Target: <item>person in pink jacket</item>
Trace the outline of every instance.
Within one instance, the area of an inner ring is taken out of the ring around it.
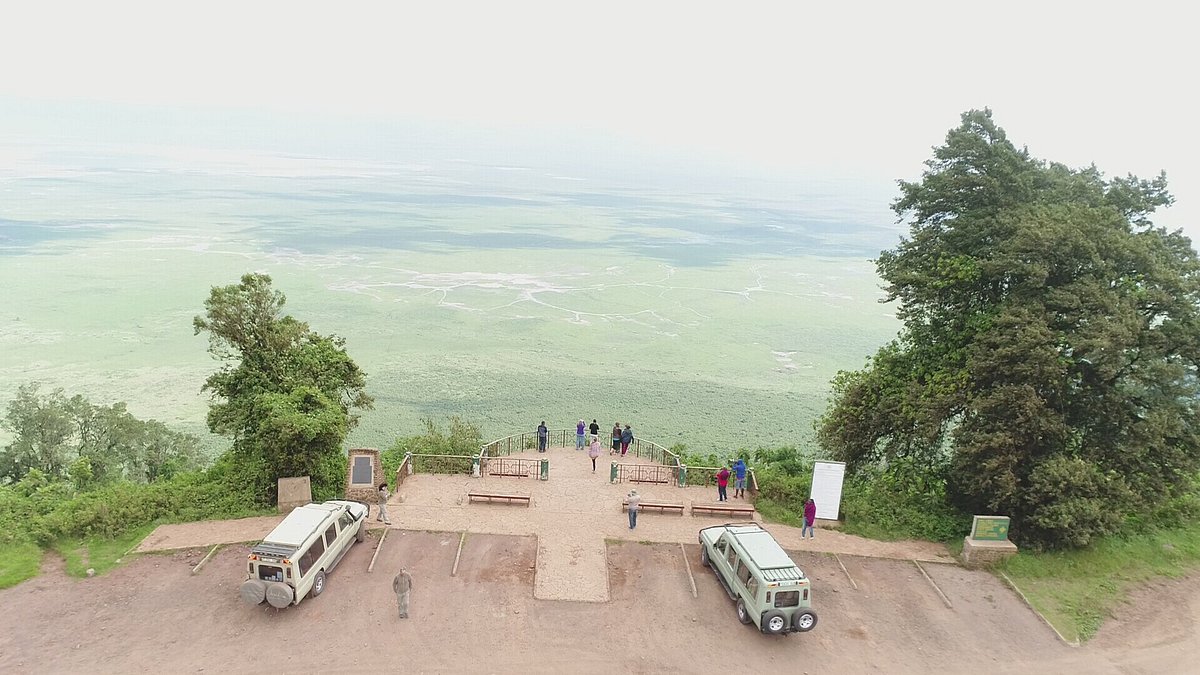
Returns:
[[[601,444],[598,436],[593,435],[589,449],[588,455],[591,459],[592,465],[592,472],[595,473],[597,460],[601,452]]]
[[[814,526],[816,514],[816,507],[814,499],[810,498],[806,502],[804,506],[804,524],[801,535],[803,539],[806,531],[810,538],[815,538],[815,528]]]

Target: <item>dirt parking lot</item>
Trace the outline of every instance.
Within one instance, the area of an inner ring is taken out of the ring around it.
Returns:
[[[912,562],[841,556],[856,589],[832,555],[792,550],[794,558],[813,579],[819,624],[812,633],[770,638],[736,622],[733,605],[709,570],[700,566],[697,546],[677,545],[610,541],[607,548],[610,603],[543,601],[532,597],[538,545],[534,537],[471,534],[466,538],[456,576],[451,576],[460,534],[392,530],[370,574],[366,572],[380,533],[354,547],[331,577],[325,594],[283,611],[243,604],[237,593],[248,548],[234,545],[220,550],[195,577],[190,572],[206,550],[139,556],[100,578],[79,580],[63,576],[60,563],[51,562],[42,576],[0,593],[0,673],[262,672],[279,669],[298,672],[641,673],[707,673],[731,667],[757,673],[1102,672],[1187,672],[1182,654],[1195,647],[1196,598],[1200,583],[1187,586],[1175,629],[1167,645],[1117,629],[1119,640],[1075,649],[1066,646],[993,575],[943,565],[925,566],[954,606],[949,608]],[[390,587],[391,577],[404,564],[415,578],[411,618],[399,621]],[[697,598],[688,577],[689,563],[695,579]]]

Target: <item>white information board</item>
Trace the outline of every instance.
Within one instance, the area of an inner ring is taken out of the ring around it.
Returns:
[[[817,461],[814,465],[814,469],[811,492],[811,497],[816,503],[816,518],[824,520],[837,520],[840,508],[840,504],[845,467],[845,463],[841,462]]]

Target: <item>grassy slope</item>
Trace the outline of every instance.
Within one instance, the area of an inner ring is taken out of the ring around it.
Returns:
[[[38,574],[43,551],[35,544],[29,543],[17,543],[0,547],[0,589],[11,587]]]
[[[155,529],[156,524],[151,524],[129,530],[120,536],[112,539],[97,537],[64,540],[56,543],[54,547],[64,558],[67,574],[78,577],[85,577],[87,569],[92,568],[98,576],[116,566],[123,557]]]
[[[1137,535],[1105,539],[1086,550],[1055,553],[1020,553],[1001,567],[1033,604],[1067,639],[1084,641],[1093,637],[1102,623],[1138,584],[1158,576],[1177,577],[1197,570],[1200,566],[1200,522],[1185,527],[1152,531]]]

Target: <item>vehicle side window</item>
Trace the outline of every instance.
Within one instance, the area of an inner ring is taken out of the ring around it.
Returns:
[[[341,514],[339,520],[340,528],[343,529],[353,524],[354,520],[352,515],[348,512]]]
[[[751,577],[747,585],[748,592],[752,597],[757,598],[758,593],[759,589],[759,584],[757,578]]]
[[[325,541],[328,546],[332,546],[336,538],[337,534],[335,525],[331,524],[325,533]]]
[[[737,575],[739,579],[744,585],[748,585],[749,582],[752,576],[750,571],[743,561],[739,561],[739,565],[737,571]]]
[[[318,537],[304,554],[300,558],[298,562],[298,568],[299,576],[304,576],[319,559],[326,549],[322,539]]]
[[[736,570],[737,562],[737,558],[736,551],[730,546],[728,553],[727,561],[731,569]]]

